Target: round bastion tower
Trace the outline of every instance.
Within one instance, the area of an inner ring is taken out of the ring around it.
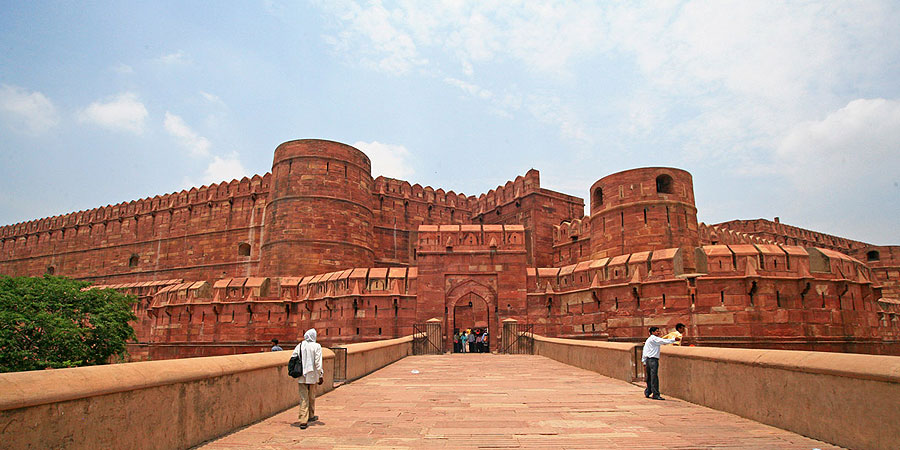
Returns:
[[[687,171],[673,168],[653,167],[634,169],[613,174],[603,178],[593,184],[590,191],[591,252],[594,259],[676,247],[695,247],[699,245],[698,223],[691,176]]]
[[[275,149],[269,199],[265,213],[265,224],[259,272],[261,276],[303,276],[355,267],[371,267],[374,262],[374,218],[371,206],[373,183],[370,159],[355,147],[331,141],[308,139],[285,142]]]

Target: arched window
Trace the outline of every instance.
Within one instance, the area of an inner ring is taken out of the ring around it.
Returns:
[[[659,193],[672,194],[672,186],[673,182],[672,177],[666,174],[661,174],[656,179],[656,184],[657,192]]]
[[[251,252],[251,248],[250,244],[246,243],[240,243],[238,247],[238,255],[241,256],[250,256]]]
[[[136,254],[132,254],[130,258],[129,259],[128,266],[134,268],[132,267],[137,267],[139,263],[139,256]]]
[[[46,274],[49,275],[54,275],[55,271],[55,267],[53,266],[48,266],[46,269]]]
[[[603,192],[602,188],[598,187],[594,192],[592,197],[593,201],[592,203],[595,208],[601,206],[603,203]]]
[[[873,250],[868,252],[867,253],[867,261],[870,262],[875,262],[880,261],[880,255],[878,251]]]

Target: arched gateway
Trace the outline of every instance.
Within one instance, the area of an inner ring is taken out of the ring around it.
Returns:
[[[499,323],[497,317],[497,295],[495,290],[474,280],[474,278],[460,283],[450,289],[445,296],[447,316],[445,320],[448,332],[447,340],[444,345],[452,348],[452,334],[458,330],[479,328],[489,330],[489,345],[491,349],[496,349],[496,340],[491,338],[499,329]]]
[[[516,315],[525,310],[526,292],[520,287],[526,284],[526,268],[525,231],[521,225],[421,225],[418,230],[417,305],[417,320],[422,321],[435,317],[443,317],[444,352],[453,348],[452,337],[454,329],[485,328],[489,330],[489,347],[496,351],[500,334],[500,321],[508,318],[525,319]]]

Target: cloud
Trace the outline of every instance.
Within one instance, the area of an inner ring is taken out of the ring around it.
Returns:
[[[134,72],[133,68],[129,65],[123,63],[119,63],[112,67],[113,71],[120,74],[130,74],[134,73]]]
[[[208,184],[226,181],[230,181],[234,179],[240,179],[248,174],[247,170],[240,161],[239,156],[236,152],[225,157],[215,156],[206,169],[203,178],[203,184]]]
[[[165,114],[164,127],[167,132],[178,139],[180,145],[188,149],[192,156],[203,157],[209,156],[211,144],[208,139],[199,135],[195,132],[184,122],[182,118],[167,111]]]
[[[900,33],[895,25],[900,16],[896,2],[828,3],[762,1],[744,2],[664,1],[644,4],[607,2],[598,4],[557,1],[524,3],[508,2],[402,2],[385,6],[379,1],[363,4],[348,0],[318,4],[336,25],[327,40],[347,59],[386,72],[406,75],[414,68],[466,91],[469,95],[498,107],[498,99],[509,96],[517,98],[551,97],[551,103],[523,109],[542,122],[559,125],[562,135],[580,142],[599,131],[587,129],[598,109],[621,123],[609,125],[630,139],[639,139],[680,152],[688,160],[723,164],[736,159],[751,165],[771,158],[778,141],[794,124],[820,116],[865,89],[880,96],[879,87],[893,88],[900,51]],[[522,73],[515,85],[495,75],[510,70]],[[547,87],[558,91],[574,91],[575,95],[547,95],[539,92]],[[586,97],[599,100],[596,109],[578,107]],[[604,91],[604,84],[614,83],[620,89]]]
[[[136,94],[127,92],[105,101],[96,101],[78,113],[78,119],[83,122],[91,123],[114,130],[132,132],[140,135],[144,129],[144,122],[148,114],[147,110]]]
[[[179,51],[161,56],[156,60],[159,62],[166,65],[186,64],[190,62],[187,58],[183,51],[179,50]]]
[[[371,142],[364,142],[360,141],[353,144],[353,146],[362,151],[369,157],[372,163],[372,174],[374,178],[380,175],[392,178],[407,179],[413,175],[414,171],[409,160],[412,155],[404,146],[400,145],[386,144],[375,141]]]
[[[60,120],[55,106],[45,95],[38,91],[31,92],[19,87],[0,83],[0,118],[11,130],[18,130],[30,135],[41,135],[57,125]]]
[[[789,177],[793,184],[806,193],[831,196],[839,191],[874,190],[887,191],[898,181],[896,168],[900,167],[900,101],[880,99],[854,99],[844,107],[829,114],[822,120],[805,122],[795,126],[781,141],[776,152],[777,169]]]
[[[481,88],[479,86],[454,78],[448,77],[443,80],[449,84],[457,87],[472,96],[487,100],[493,98],[493,94],[489,90]]]
[[[200,91],[200,95],[209,102],[215,104],[220,105],[224,105],[224,102],[217,96],[213,94],[208,93],[204,91]]]
[[[364,66],[383,72],[395,74],[405,74],[415,67],[426,63],[419,55],[415,44],[409,33],[400,29],[392,12],[387,10],[379,1],[362,6],[352,2],[324,2],[321,6],[328,11],[338,16],[345,25],[337,35],[327,36],[326,40],[340,53],[346,54]]]

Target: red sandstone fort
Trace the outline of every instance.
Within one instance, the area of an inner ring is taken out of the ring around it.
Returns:
[[[324,140],[289,141],[276,148],[272,173],[0,228],[0,274],[15,276],[61,275],[92,281],[96,287],[115,288],[138,296],[136,329],[139,341],[129,348],[134,357],[166,358],[260,351],[273,337],[292,344],[306,328],[316,327],[324,344],[375,340],[412,334],[415,325],[437,318],[445,331],[482,326],[497,331],[504,320],[514,319],[542,335],[616,341],[643,340],[650,325],[672,328],[677,321],[687,324],[689,344],[900,354],[900,246],[876,246],[767,220],[736,220],[715,225],[698,224],[691,174],[681,169],[659,167],[633,169],[603,177],[590,187],[590,215],[585,217],[583,199],[542,188],[535,169],[477,197],[382,177],[372,179],[369,157],[351,146]]]

